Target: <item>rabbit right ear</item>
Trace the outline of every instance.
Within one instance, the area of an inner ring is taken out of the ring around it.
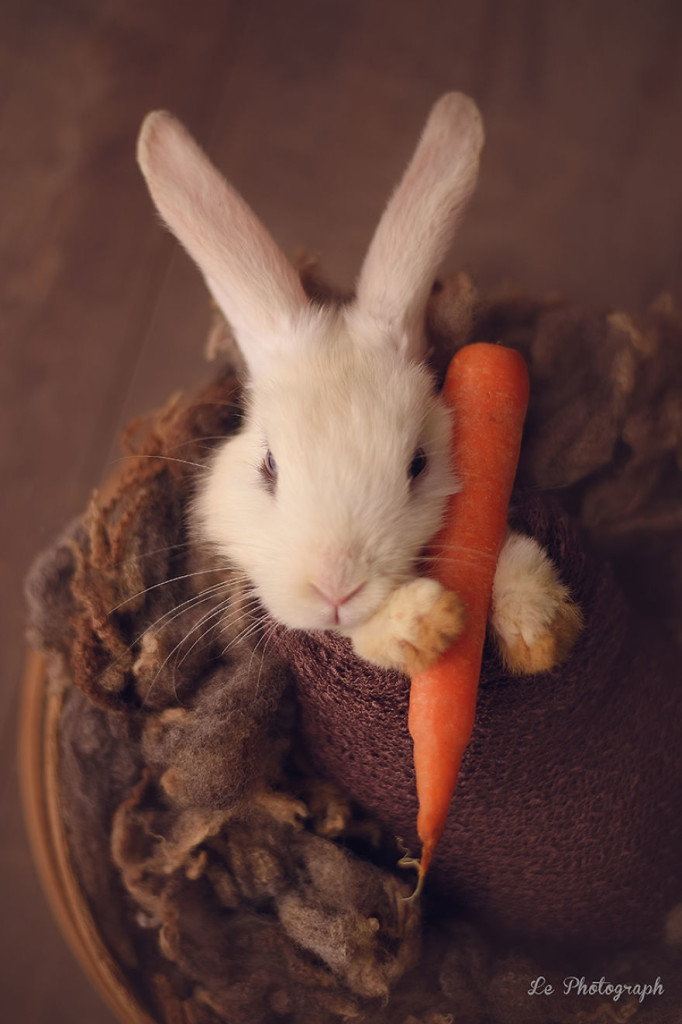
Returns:
[[[156,111],[147,115],[140,131],[137,150],[138,161],[155,204],[163,219],[200,268],[210,290],[234,331],[252,375],[259,375],[268,369],[274,352],[289,345],[297,324],[310,307],[297,273],[247,204],[219,173],[180,122],[166,112]]]
[[[412,158],[380,221],[367,254],[358,280],[356,301],[348,315],[359,336],[374,344],[390,344],[405,356],[419,359],[423,357],[425,309],[436,273],[450,246],[462,215],[475,186],[484,133],[480,114],[473,100],[463,94],[454,92],[443,95],[433,108]]]

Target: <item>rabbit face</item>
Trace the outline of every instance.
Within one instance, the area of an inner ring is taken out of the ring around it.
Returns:
[[[422,365],[398,360],[383,348],[367,349],[352,342],[342,319],[305,351],[281,359],[250,393],[244,430],[220,449],[195,507],[203,533],[222,554],[246,570],[265,608],[279,621],[293,628],[350,628],[373,614],[394,588],[415,572],[417,559],[440,524],[447,496],[456,487],[448,458],[449,414],[434,392],[432,378]]]

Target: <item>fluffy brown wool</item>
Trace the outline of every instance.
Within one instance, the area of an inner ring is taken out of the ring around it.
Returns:
[[[532,398],[513,510],[514,523],[545,542],[586,614],[587,631],[564,668],[532,679],[510,679],[487,648],[475,730],[436,863],[422,902],[405,902],[415,878],[397,867],[401,837],[416,853],[414,784],[406,725],[407,680],[360,664],[339,638],[279,632],[269,645],[252,625],[238,573],[215,563],[189,530],[188,509],[197,473],[215,439],[239,428],[240,402],[233,346],[219,321],[210,344],[229,355],[206,388],[129,427],[124,443],[130,457],[76,524],[37,562],[28,584],[31,642],[47,655],[52,685],[64,691],[60,733],[60,794],[73,863],[105,942],[156,1020],[192,1024],[322,1024],[350,1019],[361,1024],[520,1024],[591,1021],[676,1022],[682,1000],[682,842],[679,823],[682,765],[678,659],[682,602],[682,317],[662,301],[639,323],[624,314],[584,314],[565,305],[510,296],[482,299],[469,279],[460,274],[435,290],[428,313],[432,363],[441,377],[454,349],[470,340],[498,341],[520,348],[530,365]],[[561,994],[564,976],[614,983],[663,983],[665,995]],[[553,997],[528,996],[539,975],[555,985]],[[306,269],[309,291],[325,292]]]

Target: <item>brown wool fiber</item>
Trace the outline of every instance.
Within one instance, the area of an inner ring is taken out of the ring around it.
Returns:
[[[518,348],[529,362],[532,396],[512,512],[513,525],[545,543],[585,613],[586,629],[565,667],[534,678],[510,678],[486,646],[474,737],[464,760],[449,820],[422,901],[406,902],[414,874],[397,868],[399,835],[416,854],[414,782],[406,723],[408,681],[357,661],[341,638],[279,631],[267,646],[253,622],[237,572],[216,562],[191,533],[187,509],[208,447],[240,426],[238,360],[223,324],[217,320],[210,346],[228,355],[207,386],[128,428],[124,468],[94,497],[86,513],[36,564],[27,585],[31,642],[46,654],[52,687],[63,694],[59,739],[60,800],[74,868],[104,940],[148,1013],[166,1024],[325,1024],[352,1019],[360,1024],[535,1024],[617,1019],[673,1024],[682,1002],[681,712],[678,664],[682,617],[682,316],[662,300],[640,322],[622,313],[603,315],[512,295],[484,299],[461,273],[434,290],[428,316],[432,363],[441,380],[453,350],[470,340],[498,341]],[[549,1003],[527,997],[531,979],[544,974],[557,985],[570,972],[626,982],[665,980],[665,997],[562,997]],[[303,275],[310,292],[326,293],[307,266]]]

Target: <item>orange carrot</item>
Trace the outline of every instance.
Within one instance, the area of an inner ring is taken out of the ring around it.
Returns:
[[[495,569],[506,530],[509,501],[518,461],[530,385],[523,358],[514,350],[493,344],[477,343],[462,348],[450,362],[443,393],[453,410],[452,459],[462,490],[451,497],[445,523],[432,547],[437,557],[434,575],[441,584],[459,595],[467,609],[464,632],[433,666],[412,676],[408,722],[413,741],[418,804],[417,831],[422,844],[418,888],[419,892],[446,820],[461,761],[473,729],[480,668]]]

